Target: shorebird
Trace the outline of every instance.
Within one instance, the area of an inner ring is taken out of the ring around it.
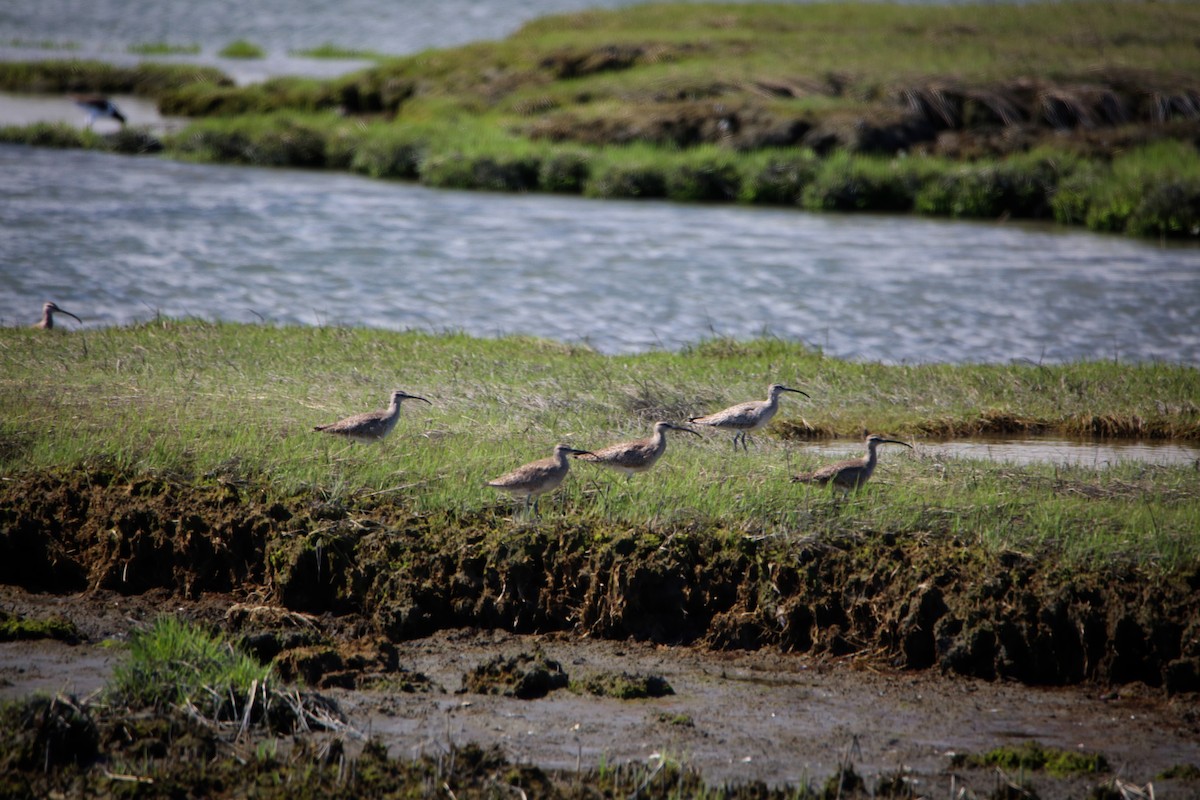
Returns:
[[[413,399],[432,404],[424,398],[395,389],[391,396],[390,404],[387,409],[363,413],[351,416],[331,424],[314,426],[314,430],[342,436],[359,442],[375,442],[384,439],[393,429],[399,420],[402,400]]]
[[[748,450],[747,435],[766,426],[776,413],[781,392],[793,392],[809,397],[805,392],[779,384],[774,384],[769,387],[769,398],[765,401],[751,401],[738,404],[712,414],[690,418],[691,423],[735,431],[733,442],[735,451],[740,437],[743,448]]]
[[[579,460],[597,464],[614,469],[631,478],[632,474],[648,471],[666,451],[666,430],[677,430],[700,436],[695,430],[664,421],[655,423],[653,436],[647,438],[613,444],[584,455],[578,455]]]
[[[564,444],[559,444],[554,449],[553,456],[531,462],[488,482],[487,485],[515,496],[525,498],[525,510],[529,511],[532,500],[532,508],[536,513],[538,497],[555,489],[561,484],[569,469],[568,455],[590,455],[589,451],[576,449]]]
[[[53,313],[59,313],[64,314],[73,318],[82,324],[82,320],[73,314],[59,307],[53,302],[45,302],[43,306],[41,319],[32,326],[41,329],[53,329],[54,325]]]
[[[76,95],[71,98],[77,105],[88,113],[87,127],[91,128],[96,120],[102,118],[114,119],[123,126],[126,121],[125,117],[114,103],[106,97],[90,95]]]
[[[877,464],[877,448],[880,444],[893,443],[912,448],[907,443],[872,434],[865,437],[867,452],[863,457],[845,460],[822,467],[814,471],[793,477],[791,482],[808,483],[832,486],[841,489],[845,493],[856,491],[869,480]]]

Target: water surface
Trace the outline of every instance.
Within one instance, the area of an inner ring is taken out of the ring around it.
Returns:
[[[1192,443],[1167,441],[1068,439],[1053,437],[972,437],[958,440],[907,440],[914,448],[912,452],[897,446],[884,445],[878,449],[880,461],[907,458],[911,452],[926,458],[984,460],[1016,465],[1041,463],[1102,469],[1131,462],[1161,466],[1200,465],[1200,447]],[[814,443],[806,446],[833,460],[864,455],[865,449],[860,443],[838,441]]]
[[[332,173],[201,165],[83,151],[43,150],[0,145],[4,195],[0,202],[0,324],[29,324],[44,301],[51,298],[92,325],[125,324],[156,315],[311,325],[340,324],[491,336],[520,333],[591,345],[607,353],[675,349],[718,335],[743,339],[767,334],[805,343],[838,357],[891,363],[1053,361],[1108,359],[1200,363],[1200,250],[1046,227],[946,222],[910,217],[808,214],[796,210],[588,200],[570,197],[453,192]]]

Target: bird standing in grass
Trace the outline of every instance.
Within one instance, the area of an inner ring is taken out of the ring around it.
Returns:
[[[41,319],[33,325],[34,328],[50,330],[54,328],[54,321],[53,314],[58,313],[74,318],[78,323],[83,321],[75,315],[59,307],[53,302],[45,302],[43,306]]]
[[[682,431],[693,435],[700,436],[695,430],[664,421],[655,423],[653,436],[647,438],[618,443],[578,456],[579,460],[597,464],[619,471],[631,478],[632,474],[648,471],[666,451],[666,431],[671,430]]]
[[[126,118],[115,104],[109,99],[103,96],[87,95],[76,95],[72,97],[76,105],[85,110],[88,115],[86,127],[90,129],[97,119],[112,119],[124,126]]]
[[[877,464],[877,448],[880,444],[893,443],[912,448],[907,443],[873,434],[866,436],[865,442],[868,452],[860,458],[844,460],[792,478],[792,482],[815,484],[823,486],[828,485],[840,489],[845,493],[856,491],[870,479]]]
[[[378,442],[388,436],[399,420],[402,400],[413,399],[432,404],[424,398],[396,389],[392,394],[390,404],[387,409],[363,413],[351,416],[331,424],[314,426],[314,430],[325,432],[361,442]]]
[[[712,414],[691,418],[689,421],[695,424],[709,426],[724,430],[734,430],[733,444],[735,451],[740,438],[744,450],[748,450],[747,441],[748,435],[766,426],[773,417],[778,409],[780,395],[784,392],[793,392],[809,397],[806,392],[779,384],[774,384],[769,387],[769,395],[767,401],[751,401],[738,404]]]
[[[590,455],[589,451],[576,449],[564,444],[560,444],[555,447],[552,456],[529,463],[488,482],[487,485],[517,497],[525,497],[525,511],[529,511],[532,503],[532,511],[536,513],[538,496],[552,491],[560,485],[567,474],[569,469],[568,455]]]

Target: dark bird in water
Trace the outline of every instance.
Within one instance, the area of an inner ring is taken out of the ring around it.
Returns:
[[[362,442],[374,442],[383,440],[395,427],[400,417],[401,402],[406,399],[414,399],[433,405],[425,398],[409,394],[400,390],[395,390],[391,396],[390,404],[387,409],[357,414],[330,424],[314,426],[314,430],[325,432]]]
[[[893,443],[912,448],[907,443],[872,434],[865,438],[867,453],[859,458],[844,460],[792,478],[792,482],[815,484],[823,486],[828,485],[841,489],[845,493],[856,491],[871,478],[877,463],[877,448],[880,444]]]
[[[115,104],[106,97],[90,95],[75,95],[72,99],[78,106],[86,111],[88,115],[87,127],[91,128],[95,121],[102,118],[115,120],[122,125],[126,123],[126,118]]]
[[[54,320],[53,315],[57,312],[73,318],[82,324],[82,320],[75,315],[59,307],[53,302],[46,302],[43,306],[41,319],[33,325],[35,328],[44,329],[53,329],[54,325]]]

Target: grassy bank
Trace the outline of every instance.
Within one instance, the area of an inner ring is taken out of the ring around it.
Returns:
[[[549,17],[529,24],[507,39],[389,59],[359,73],[329,80],[282,78],[243,88],[205,79],[155,93],[165,114],[206,118],[163,142],[173,156],[200,160],[342,169],[454,188],[584,193],[588,196],[782,204],[813,210],[869,210],[980,218],[1041,218],[1146,236],[1200,238],[1200,160],[1196,148],[1200,101],[1200,57],[1188,32],[1200,26],[1200,10],[1186,3],[1103,2],[924,7],[883,4],[659,5]],[[0,139],[29,141],[24,129],[6,129]]]
[[[769,340],[745,343],[713,341],[682,352],[609,357],[581,348],[522,338],[490,339],[330,328],[288,328],[161,321],[134,327],[46,335],[27,330],[0,331],[0,468],[6,475],[100,462],[121,470],[267,483],[283,495],[311,490],[330,498],[382,496],[430,518],[447,520],[512,513],[485,481],[527,461],[546,456],[558,441],[587,449],[647,435],[655,420],[683,420],[743,400],[764,398],[767,385],[778,380],[805,389],[813,400],[788,395],[775,422],[747,454],[733,454],[728,434],[675,435],[660,466],[631,481],[577,462],[563,488],[544,503],[546,515],[666,531],[696,528],[755,536],[802,535],[810,531],[901,530],[966,538],[991,550],[1050,550],[1068,560],[1177,565],[1200,556],[1200,507],[1194,469],[1124,464],[1101,470],[1046,465],[1023,468],[942,458],[935,448],[885,451],[875,482],[849,503],[787,481],[790,475],[827,462],[804,442],[838,435],[857,442],[863,427],[913,440],[1016,431],[1200,440],[1200,370],[1182,366],[1101,362],[1066,365],[892,366],[837,361],[795,345]],[[406,404],[396,432],[381,446],[351,444],[311,430],[311,426],[384,405],[393,387],[424,396],[434,405]]]

